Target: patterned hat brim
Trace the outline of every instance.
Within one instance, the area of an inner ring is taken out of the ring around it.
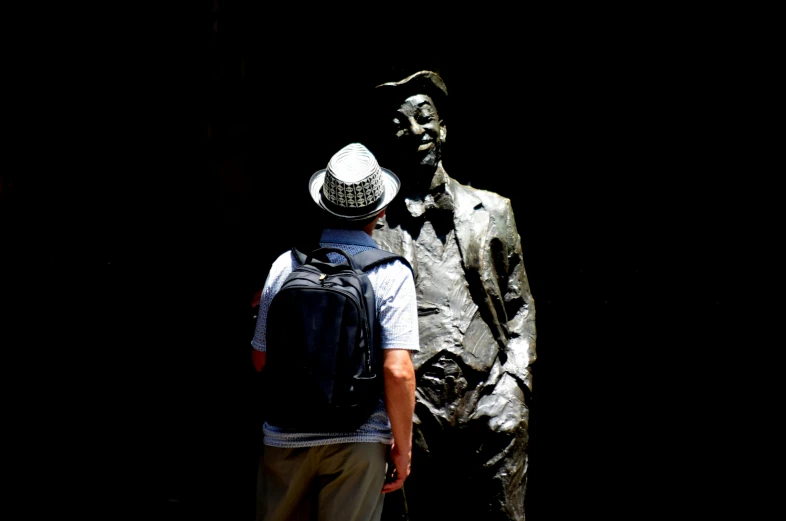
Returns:
[[[322,195],[322,189],[325,179],[327,169],[320,170],[313,174],[309,182],[309,191],[312,198],[320,208],[337,217],[347,220],[362,220],[372,216],[384,209],[395,197],[398,193],[400,188],[400,179],[391,171],[379,166],[384,188],[384,193],[376,203],[363,210],[363,214],[353,215],[342,213],[338,213],[335,205],[328,206]]]

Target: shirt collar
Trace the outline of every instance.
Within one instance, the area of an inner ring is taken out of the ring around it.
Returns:
[[[430,186],[429,190],[425,195],[421,194],[405,197],[405,204],[410,213],[413,217],[420,217],[427,211],[435,210],[453,212],[455,208],[454,198],[448,183],[449,178],[440,161]]]
[[[377,243],[366,233],[362,230],[357,230],[337,229],[327,228],[322,231],[320,242],[325,243],[329,243],[350,244],[378,248]]]

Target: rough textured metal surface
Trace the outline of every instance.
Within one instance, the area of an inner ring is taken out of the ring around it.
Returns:
[[[407,256],[415,271],[419,317],[420,351],[414,358],[417,382],[412,471],[401,493],[387,496],[382,519],[418,521],[440,519],[525,520],[524,503],[527,482],[529,399],[532,388],[531,365],[535,360],[535,309],[522,257],[522,246],[509,200],[497,194],[463,185],[448,176],[441,162],[441,147],[446,135],[445,121],[436,114],[436,100],[446,101],[446,88],[431,72],[384,87],[395,136],[389,148],[378,147],[380,164],[388,166],[402,178],[402,190],[372,234],[381,247]]]

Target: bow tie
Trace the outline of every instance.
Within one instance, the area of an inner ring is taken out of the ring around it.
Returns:
[[[448,194],[444,192],[440,192],[435,195],[428,193],[423,199],[415,198],[405,198],[405,204],[410,214],[414,217],[419,217],[423,216],[427,213],[433,213],[437,212],[442,213],[443,211],[452,212],[454,208],[452,197]]]

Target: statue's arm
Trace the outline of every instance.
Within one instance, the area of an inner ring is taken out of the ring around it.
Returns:
[[[509,250],[509,275],[508,294],[505,298],[508,311],[509,327],[521,333],[528,329],[517,323],[523,320],[525,324],[534,324],[535,312],[535,306],[526,271],[523,258],[523,247],[512,210],[508,202],[507,216],[509,221],[508,230],[508,241],[511,246]]]
[[[501,209],[500,222],[501,226],[496,227],[500,241],[499,247],[502,250],[498,264],[498,272],[504,272],[504,281],[500,284],[507,320],[508,339],[507,352],[509,361],[507,369],[531,387],[531,376],[529,367],[536,357],[535,301],[532,295],[523,258],[523,247],[509,199],[503,199],[502,203],[497,207]]]

